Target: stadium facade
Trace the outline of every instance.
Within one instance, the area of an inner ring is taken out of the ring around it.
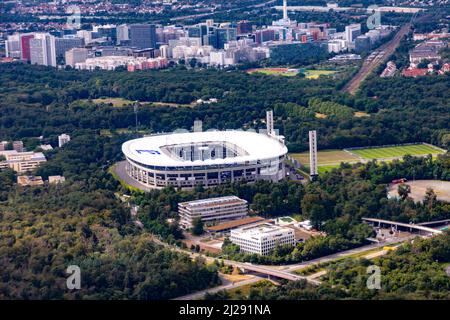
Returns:
[[[176,133],[150,136],[125,142],[122,146],[122,150],[126,158],[126,171],[129,176],[147,188],[153,188],[158,189],[170,186],[178,188],[189,189],[199,185],[210,187],[230,182],[266,180],[278,181],[284,178],[285,174],[284,160],[288,151],[284,143],[284,138],[275,134],[273,127],[273,115],[270,110],[267,114],[267,132],[263,133],[236,130],[222,131],[190,132]]]

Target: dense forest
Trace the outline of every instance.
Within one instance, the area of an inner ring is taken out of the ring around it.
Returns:
[[[286,138],[289,150],[293,152],[305,150],[307,146],[307,131],[315,128],[319,134],[319,148],[337,148],[425,141],[444,147],[448,145],[449,100],[450,76],[433,76],[415,79],[392,78],[388,79],[370,78],[356,97],[340,93],[339,89],[348,78],[348,74],[311,80],[298,77],[276,77],[264,75],[250,75],[241,71],[193,70],[172,69],[161,72],[139,72],[135,73],[98,71],[86,72],[54,69],[16,64],[0,65],[0,79],[4,85],[0,91],[2,115],[0,122],[0,136],[6,139],[43,136],[54,140],[56,134],[80,129],[124,129],[134,127],[135,120],[132,105],[119,108],[103,103],[96,103],[89,99],[102,98],[121,98],[140,101],[142,105],[138,112],[140,129],[150,132],[167,132],[179,128],[190,129],[195,119],[203,120],[203,129],[217,129],[260,128],[264,126],[265,110],[275,107],[275,125]],[[188,105],[199,99],[217,98],[219,102],[215,104]],[[325,110],[331,111],[327,118],[316,118],[313,112],[302,112],[306,111]],[[369,116],[361,117],[353,116],[348,110],[367,111]],[[310,99],[318,97],[320,101],[311,105]],[[169,103],[181,105],[177,107]]]

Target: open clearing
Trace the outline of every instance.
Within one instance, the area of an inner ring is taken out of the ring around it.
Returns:
[[[91,100],[96,104],[102,104],[102,103],[106,104],[110,104],[114,107],[122,107],[133,104],[135,102],[130,100],[121,98],[100,98],[96,99]]]
[[[306,79],[318,79],[320,76],[325,75],[323,76],[330,75],[336,73],[336,71],[330,70],[324,70],[302,69],[279,68],[278,68],[259,68],[255,69],[251,69],[246,72],[250,74],[261,73],[267,75],[274,75],[279,76],[277,75],[288,76],[296,76],[300,72],[304,74]]]
[[[290,76],[294,76],[298,74],[298,69],[280,68],[259,68],[257,69],[251,69],[247,71],[247,73],[252,74],[259,73],[267,75],[275,75]]]
[[[409,181],[405,183],[411,187],[411,192],[409,196],[416,201],[423,201],[427,188],[432,188],[437,195],[437,199],[443,201],[450,202],[450,181],[430,180],[418,180],[414,181]],[[391,184],[389,187],[389,197],[398,197],[398,184]]]
[[[377,159],[383,159],[400,158],[408,154],[414,156],[421,156],[430,154],[434,155],[446,153],[444,151],[436,147],[430,145],[424,144],[417,144],[415,145],[394,146],[388,147],[371,148],[361,149],[353,149],[348,151],[356,155],[368,160]]]
[[[320,70],[300,69],[299,71],[303,73],[307,79],[317,79],[321,76],[323,75],[326,76],[336,73],[336,71],[330,70]]]

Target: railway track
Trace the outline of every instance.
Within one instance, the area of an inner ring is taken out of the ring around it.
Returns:
[[[346,84],[342,90],[343,92],[347,92],[353,95],[357,92],[361,84],[367,77],[371,73],[381,64],[392,54],[398,46],[403,37],[409,32],[411,27],[411,23],[406,23],[408,24],[403,25],[397,33],[392,40],[384,44],[374,51],[372,54],[367,57],[358,73]]]

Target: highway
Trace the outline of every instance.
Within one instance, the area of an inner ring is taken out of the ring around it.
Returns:
[[[380,46],[379,48],[372,52],[372,54],[367,57],[358,73],[346,84],[342,90],[343,92],[347,92],[353,95],[357,92],[361,84],[367,77],[371,73],[381,64],[384,63],[389,56],[394,53],[395,50],[398,46],[401,40],[409,31],[411,27],[411,23],[408,23],[403,26],[399,30],[392,40]]]

